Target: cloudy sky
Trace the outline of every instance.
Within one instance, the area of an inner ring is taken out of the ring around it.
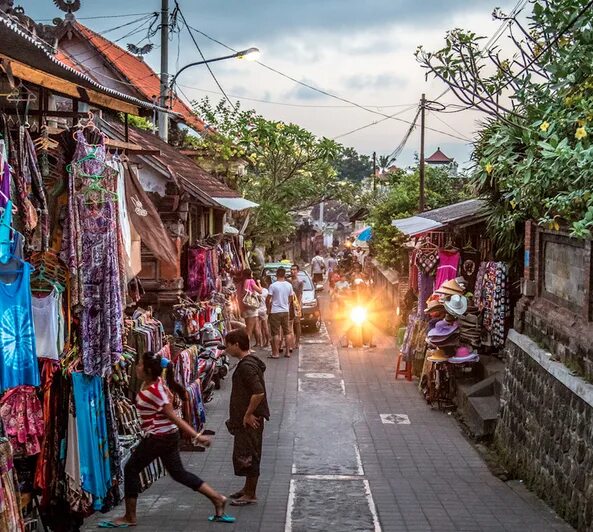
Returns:
[[[401,119],[412,120],[416,112],[410,107],[418,102],[423,91],[429,99],[439,96],[445,88],[440,82],[425,78],[425,72],[416,62],[413,54],[419,44],[432,51],[441,48],[446,30],[459,26],[490,37],[501,24],[490,17],[495,6],[511,11],[517,0],[250,0],[178,0],[190,25],[236,49],[256,46],[262,50],[262,62],[290,76],[326,91],[389,115],[402,111]],[[381,116],[350,106],[297,84],[255,63],[234,60],[213,64],[212,68],[226,92],[270,119],[296,122],[317,134],[333,138],[364,153],[388,154],[400,143],[409,125],[389,119],[346,136],[340,135],[382,119]],[[76,15],[86,25],[125,46],[128,42],[137,43],[146,37],[147,19],[115,29],[160,9],[160,0],[82,0],[82,8]],[[463,138],[471,139],[481,116],[472,112],[433,116],[429,113],[427,125]],[[218,100],[218,89],[204,66],[185,71],[179,80],[181,90],[188,99],[198,99],[206,95]],[[438,147],[462,164],[468,160],[471,149],[469,144],[441,133],[428,131],[426,141],[427,157]],[[199,60],[199,55],[186,31],[174,36],[170,44],[170,69],[172,73],[189,62]],[[50,0],[20,0],[28,15],[36,19],[50,19],[61,14]],[[410,164],[419,145],[419,132],[415,131],[397,162],[400,167]],[[229,51],[198,34],[197,39],[206,57],[225,55]],[[158,48],[146,59],[158,73],[160,65]],[[458,103],[450,93],[439,100],[445,103]],[[158,35],[151,40],[158,46]]]

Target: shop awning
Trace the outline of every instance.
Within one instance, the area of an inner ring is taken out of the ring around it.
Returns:
[[[418,216],[411,217],[392,221],[392,225],[405,235],[410,236],[430,231],[442,227],[442,223]]]
[[[260,205],[244,198],[234,197],[214,197],[213,199],[219,204],[224,207],[230,210],[235,211],[240,211],[257,207]]]

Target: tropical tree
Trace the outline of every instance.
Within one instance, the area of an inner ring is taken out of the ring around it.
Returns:
[[[402,170],[398,170],[390,175],[391,188],[385,194],[376,196],[368,220],[373,229],[373,235],[370,243],[373,252],[380,262],[386,266],[404,271],[408,253],[401,246],[406,238],[392,224],[393,220],[412,216],[417,212],[419,200],[419,169],[412,173],[408,173]],[[427,209],[442,207],[468,198],[470,194],[467,188],[465,180],[461,177],[452,177],[444,170],[432,167],[426,167],[426,199]],[[365,197],[365,202],[369,201],[369,197]]]
[[[341,152],[341,146],[330,139],[318,137],[300,126],[266,119],[252,110],[241,110],[238,104],[232,109],[224,100],[215,106],[206,98],[194,104],[194,110],[209,124],[211,133],[200,138],[198,144],[200,156],[205,159],[213,158],[219,160],[244,159],[246,166],[246,172],[227,176],[234,186],[247,198],[259,204],[252,217],[246,235],[258,244],[285,239],[294,230],[294,215],[323,201],[334,199],[349,199],[354,188],[353,184],[339,178],[336,168]]]
[[[499,10],[494,10],[494,18],[510,23],[509,38],[515,49],[510,55],[496,46],[486,50],[481,46],[485,39],[471,32],[455,29],[447,34],[445,47],[435,52],[428,52],[421,47],[417,52],[417,58],[433,75],[445,81],[465,106],[479,109],[488,115],[474,148],[473,157],[475,164],[473,183],[478,193],[488,197],[490,206],[489,228],[498,248],[506,258],[514,257],[522,242],[522,232],[525,220],[534,219],[552,228],[568,225],[574,236],[590,236],[593,228],[593,147],[590,140],[593,118],[593,22],[590,0],[531,0],[532,11],[525,25],[516,14],[506,15]]]
[[[395,160],[394,158],[389,155],[381,155],[377,158],[378,168],[383,172],[385,172]]]
[[[372,164],[369,156],[360,154],[352,147],[345,147],[342,150],[336,164],[336,169],[341,180],[348,180],[356,183],[360,183],[364,179],[368,177],[372,174]]]

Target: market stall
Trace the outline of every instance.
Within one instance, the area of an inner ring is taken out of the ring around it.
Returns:
[[[409,237],[408,299],[411,303],[400,351],[410,369],[409,373],[420,377],[420,385],[428,401],[443,404],[452,403],[455,392],[455,377],[460,371],[471,372],[480,355],[496,355],[502,350],[510,323],[509,272],[506,263],[495,261],[491,243],[485,236],[483,211],[480,199],[426,212],[412,218],[394,221],[394,225]]]

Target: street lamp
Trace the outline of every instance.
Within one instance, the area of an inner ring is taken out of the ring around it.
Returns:
[[[259,49],[253,47],[248,49],[240,51],[230,55],[191,63],[185,66],[174,75],[170,83],[165,82],[167,75],[161,76],[161,85],[160,100],[163,107],[167,106],[167,99],[169,102],[169,106],[173,108],[173,89],[177,79],[182,72],[191,67],[234,58],[250,60],[255,60],[261,55]],[[169,126],[167,113],[159,113],[159,133],[162,139],[168,142],[168,128]],[[167,63],[162,67],[162,71],[166,73]],[[161,42],[167,42],[168,37],[166,35]]]
[[[172,91],[178,77],[182,72],[191,67],[235,58],[253,61],[257,59],[262,54],[258,48],[253,47],[248,49],[237,52],[233,54],[216,58],[195,62],[189,64],[180,69],[174,76],[171,81],[169,86],[169,90]]]

